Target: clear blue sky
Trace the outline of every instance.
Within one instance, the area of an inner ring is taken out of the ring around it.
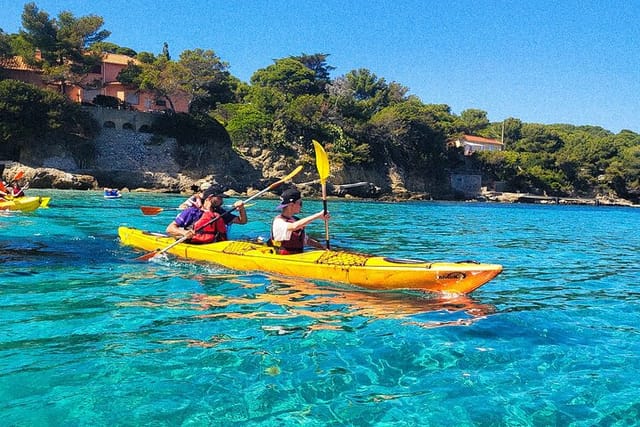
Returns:
[[[78,17],[93,14],[104,17],[104,28],[112,32],[107,41],[139,51],[160,53],[165,40],[175,60],[184,49],[213,49],[221,59],[229,63],[231,74],[247,82],[255,70],[271,65],[273,60],[299,54],[327,53],[329,65],[334,66],[333,79],[356,68],[366,68],[388,82],[395,81],[406,86],[425,103],[448,104],[456,115],[469,108],[485,110],[492,122],[515,116],[525,122],[600,126],[616,133],[625,128],[640,133],[640,0],[538,0],[534,1],[462,0],[433,1],[425,0],[330,0],[316,1],[294,0],[38,0],[37,6],[54,18],[64,9]],[[24,2],[19,0],[0,0],[0,26],[7,34],[19,31]]]

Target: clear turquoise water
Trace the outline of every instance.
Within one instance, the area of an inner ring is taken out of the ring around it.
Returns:
[[[293,425],[315,426],[414,425],[633,425],[640,418],[639,339],[640,210],[629,208],[585,207],[423,202],[408,203],[330,202],[332,245],[378,254],[446,261],[472,260],[504,264],[505,272],[466,298],[450,300],[407,293],[367,292],[351,287],[236,272],[170,258],[144,263],[133,261],[141,253],[119,244],[116,229],[124,224],[161,232],[177,211],[167,211],[155,217],[141,215],[139,205],[178,206],[180,196],[128,193],[120,200],[104,200],[99,192],[52,191],[51,208],[31,214],[0,215],[0,415],[4,426],[126,426]],[[233,229],[234,238],[266,235],[275,200],[259,200],[249,211],[250,224]],[[318,201],[305,201],[306,213],[321,209]],[[318,222],[309,231],[322,238],[325,227]]]

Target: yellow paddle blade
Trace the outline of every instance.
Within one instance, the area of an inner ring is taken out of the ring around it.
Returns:
[[[321,183],[324,183],[329,175],[329,163],[327,155],[323,147],[316,140],[312,140],[314,146],[316,159],[316,164],[318,172],[320,177]]]
[[[298,174],[303,168],[302,164],[301,166],[300,164],[296,169],[289,174],[280,180],[283,182],[289,181],[290,180]]]

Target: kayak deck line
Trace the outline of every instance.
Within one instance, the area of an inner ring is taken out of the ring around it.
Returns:
[[[191,244],[182,242],[170,248],[167,252],[175,256],[190,260],[210,262],[231,269],[245,271],[257,271],[295,277],[349,284],[375,290],[414,290],[460,294],[469,293],[491,280],[502,271],[502,266],[495,264],[483,264],[472,261],[452,262],[437,262],[403,259],[344,251],[328,250],[310,250],[299,254],[285,255],[278,255],[274,248],[265,244],[246,241],[223,241],[209,244]],[[148,251],[157,251],[175,242],[174,238],[162,234],[139,230],[127,227],[119,227],[118,234],[122,244]]]

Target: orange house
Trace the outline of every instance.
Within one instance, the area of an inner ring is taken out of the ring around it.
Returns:
[[[165,111],[172,107],[165,98],[158,98],[151,92],[139,90],[123,84],[117,81],[117,74],[131,62],[139,64],[138,60],[128,56],[119,54],[105,53],[99,66],[83,80],[88,83],[98,81],[97,89],[83,89],[76,86],[69,88],[67,95],[70,99],[85,103],[91,103],[98,94],[117,98],[133,110],[147,112]],[[172,97],[173,106],[176,112],[188,112],[189,101],[186,94]]]
[[[41,70],[26,63],[23,58],[19,56],[4,58],[0,57],[0,78],[17,80],[43,87],[44,85],[42,79],[42,70]]]
[[[118,73],[127,66],[129,62],[139,63],[136,59],[125,55],[105,53],[100,64],[89,74],[83,79],[85,87],[95,87],[95,89],[85,89],[79,86],[72,85],[65,88],[65,95],[74,102],[91,104],[97,95],[102,95],[114,97],[125,103],[129,109],[145,112],[153,112],[169,110],[171,106],[165,98],[157,98],[152,92],[144,91],[125,85],[117,81]],[[49,85],[45,85],[42,80],[42,71],[25,63],[21,56],[11,58],[0,58],[0,66],[3,77],[31,83],[41,87],[52,87]],[[187,93],[171,97],[176,112],[188,112],[189,104]]]

